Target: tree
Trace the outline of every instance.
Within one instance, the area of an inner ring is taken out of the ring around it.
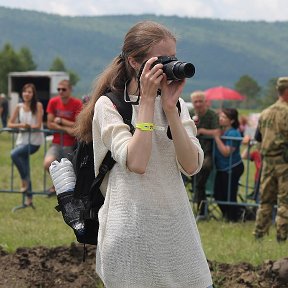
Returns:
[[[23,71],[34,70],[37,68],[37,65],[34,63],[31,51],[26,47],[22,47],[19,52],[18,54],[22,65]]]
[[[73,70],[67,69],[63,61],[60,57],[56,57],[53,61],[49,70],[50,71],[63,71],[68,73],[69,74],[70,82],[72,86],[75,86],[80,79],[78,75]]]
[[[234,86],[237,91],[241,94],[246,96],[246,102],[245,100],[246,108],[255,108],[259,99],[261,90],[261,88],[258,84],[257,81],[248,75],[244,75],[240,77],[240,78],[235,84]]]
[[[10,72],[17,71],[22,71],[23,67],[20,59],[19,56],[14,50],[10,43],[6,43],[3,48],[4,49],[0,51],[0,93],[4,93],[7,94],[8,90],[8,75]]]
[[[274,103],[277,99],[277,92],[276,88],[277,78],[273,78],[268,81],[264,91],[264,95],[262,100],[261,103],[262,108],[265,108],[269,106]]]
[[[64,71],[66,72],[67,70],[63,61],[60,57],[56,57],[53,61],[49,70],[50,71]]]
[[[20,72],[25,71],[32,70],[36,69],[36,65],[33,60],[32,54],[28,47],[22,47],[18,53],[14,49],[10,43],[6,43],[3,48],[0,52],[0,93],[8,94],[8,74],[11,72],[18,71]]]
[[[77,73],[76,73],[72,70],[68,69],[67,71],[69,75],[71,85],[74,86],[75,86],[80,79],[80,78]]]

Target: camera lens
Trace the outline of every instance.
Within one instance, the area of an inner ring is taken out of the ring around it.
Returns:
[[[154,62],[151,66],[151,68],[155,65],[159,63],[163,63],[163,71],[166,75],[167,76],[167,80],[181,80],[185,78],[192,78],[195,73],[195,68],[193,64],[191,63],[184,62],[178,61],[176,57],[163,56],[159,56],[157,61]],[[138,79],[140,79],[144,66],[147,61],[145,61],[142,65],[138,74]]]
[[[168,80],[180,80],[186,78],[192,78],[195,73],[195,68],[193,64],[191,63],[182,62],[178,61],[171,61],[171,62],[164,65],[163,69],[165,73],[167,76]]]
[[[180,79],[185,78],[192,78],[195,73],[195,68],[193,64],[192,63],[178,62],[179,63],[175,63],[173,71],[176,76]]]

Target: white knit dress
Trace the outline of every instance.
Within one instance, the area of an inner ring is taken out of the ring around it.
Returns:
[[[168,125],[161,104],[161,97],[156,98],[154,118],[154,124],[158,126],[158,130],[154,130],[152,140],[152,153],[145,174],[141,175],[129,171],[126,165],[127,145],[132,136],[113,104],[106,96],[102,96],[96,103],[93,121],[93,134],[95,166],[95,174],[98,174],[99,166],[108,149],[112,152],[112,157],[117,161],[102,187],[102,191],[106,193],[105,202],[99,212],[99,220],[100,224],[96,257],[96,271],[103,281],[106,288],[171,288],[206,288],[212,284],[209,268],[203,251],[199,234],[183,182],[180,171],[184,172],[176,160],[173,141],[168,138],[166,133]],[[199,171],[203,161],[203,152],[196,137],[196,128],[194,123],[190,118],[188,110],[181,99],[181,119],[189,135],[199,150],[199,167]],[[134,105],[132,124],[136,125],[135,120],[139,107]]]

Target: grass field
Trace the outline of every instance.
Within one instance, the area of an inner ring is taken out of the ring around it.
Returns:
[[[42,246],[53,247],[61,245],[68,245],[75,240],[73,232],[70,229],[64,222],[61,215],[54,208],[57,202],[55,198],[48,198],[44,195],[34,195],[35,211],[31,208],[21,209],[13,213],[11,209],[22,203],[22,195],[18,193],[2,193],[0,199],[0,246],[11,253],[19,247],[25,247]],[[208,259],[224,263],[231,263],[248,262],[254,265],[257,265],[268,259],[275,260],[287,256],[287,244],[279,245],[275,239],[275,228],[271,227],[269,235],[262,241],[255,241],[252,235],[254,222],[250,221],[243,223],[232,224],[214,220],[198,222],[198,226],[206,255]],[[0,134],[0,190],[10,190],[11,186],[11,163],[9,154],[11,149],[11,134],[4,132]],[[44,172],[43,174],[42,162],[44,153],[43,148],[31,157],[33,186],[35,191],[43,191]],[[15,185],[14,189],[19,189],[20,181],[18,173],[19,172],[15,171],[14,179]],[[254,173],[251,168],[249,177],[253,179]],[[47,187],[52,183],[48,176]]]

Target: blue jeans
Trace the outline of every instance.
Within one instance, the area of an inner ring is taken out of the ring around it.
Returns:
[[[7,127],[7,123],[8,113],[9,112],[3,111],[1,115],[2,127],[2,128],[6,128]]]
[[[21,144],[17,146],[11,151],[11,157],[13,162],[17,168],[19,172],[21,179],[26,181],[30,184],[28,190],[30,191],[32,190],[30,178],[30,171],[29,156],[34,153],[38,150],[40,146],[39,145],[25,144]]]

